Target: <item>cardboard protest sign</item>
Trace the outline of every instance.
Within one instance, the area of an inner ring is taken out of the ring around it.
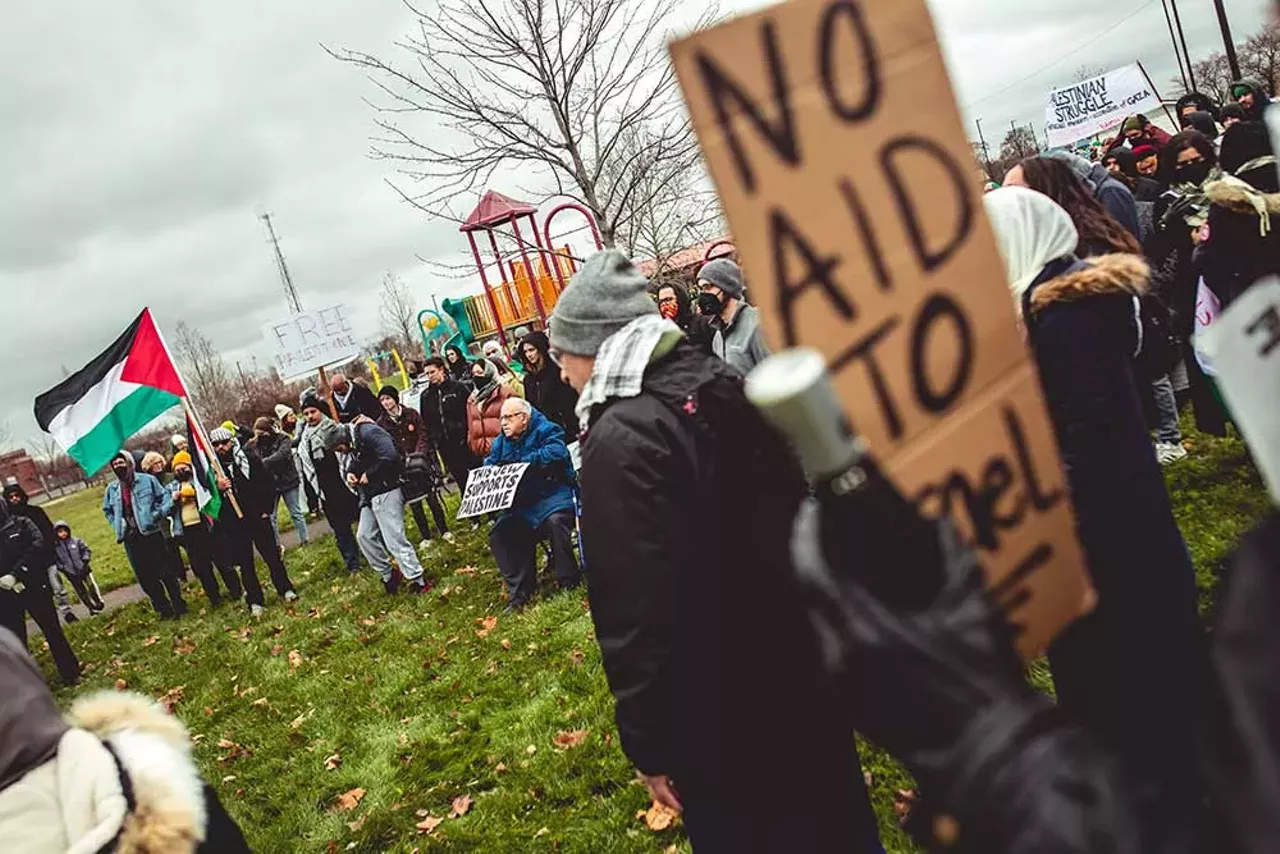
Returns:
[[[1232,417],[1247,442],[1274,502],[1280,505],[1280,279],[1271,277],[1257,283],[1242,294],[1196,338],[1196,346],[1209,356],[1216,371],[1216,380],[1231,411]]]
[[[510,508],[514,501],[520,482],[529,466],[528,462],[498,466],[485,466],[471,470],[468,477],[467,484],[456,518],[461,519]]]
[[[1140,113],[1161,110],[1162,101],[1139,64],[1134,63],[1098,76],[1050,91],[1046,108],[1046,133],[1050,147],[1063,146],[1100,134],[1116,132],[1127,117]]]
[[[993,585],[1021,629],[1020,648],[1032,655],[1092,603],[1057,450],[1033,366],[1016,327],[1013,297],[973,179],[972,158],[924,0],[875,3],[850,0],[794,0],[754,15],[740,18],[672,44],[674,63],[766,332],[775,348],[805,345],[823,352],[853,425],[901,488],[928,514],[951,513],[978,550]]]
[[[263,334],[271,348],[276,369],[286,382],[309,375],[317,369],[343,365],[359,357],[361,347],[355,337],[344,307],[336,305],[324,309],[299,313],[280,320],[264,324]]]

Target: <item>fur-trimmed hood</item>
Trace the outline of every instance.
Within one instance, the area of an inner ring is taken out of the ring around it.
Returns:
[[[1053,303],[1079,300],[1085,297],[1118,294],[1140,297],[1148,291],[1150,272],[1147,262],[1139,256],[1128,254],[1117,253],[1094,257],[1083,261],[1081,266],[1035,287],[1030,298],[1031,311],[1034,315]]]
[[[1267,193],[1238,178],[1225,173],[1221,179],[1207,183],[1204,187],[1204,192],[1211,203],[1234,213],[1252,215],[1258,217],[1261,236],[1266,236],[1271,230],[1271,216],[1280,214],[1280,193]]]
[[[191,756],[187,729],[153,700],[131,693],[103,692],[77,700],[66,717],[71,729],[60,739],[57,754],[0,793],[0,832],[7,849],[32,854],[67,852],[90,854],[106,849],[122,854],[190,854],[204,841],[208,821],[201,778]]]

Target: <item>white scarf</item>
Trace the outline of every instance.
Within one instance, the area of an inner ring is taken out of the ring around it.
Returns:
[[[1005,265],[1010,287],[1017,305],[1021,305],[1023,295],[1049,262],[1074,254],[1079,239],[1077,230],[1068,213],[1049,197],[1024,187],[1007,187],[990,192],[984,196],[983,202]]]

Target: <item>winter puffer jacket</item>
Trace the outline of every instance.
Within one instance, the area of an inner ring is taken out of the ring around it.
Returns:
[[[495,438],[490,453],[483,463],[487,466],[494,466],[528,462],[531,466],[522,479],[510,513],[519,516],[534,530],[553,513],[573,509],[572,482],[572,466],[561,428],[535,409],[523,434],[514,440],[502,434]]]
[[[500,414],[503,401],[514,395],[504,386],[500,384],[482,408],[473,393],[468,397],[466,407],[468,422],[468,444],[471,451],[475,456],[482,459],[489,454],[494,440],[501,432]]]
[[[1074,503],[1078,532],[1099,603],[1095,611],[1071,626],[1049,650],[1060,707],[1119,761],[1134,781],[1162,787],[1162,800],[1171,811],[1193,810],[1205,794],[1194,748],[1211,684],[1206,640],[1199,621],[1193,568],[1173,515],[1163,478],[1142,413],[1132,357],[1139,341],[1134,297],[1147,289],[1147,265],[1135,255],[1108,255],[1082,262],[1070,257],[1049,264],[1025,294],[1023,313]]]
[[[26,586],[41,589],[48,589],[48,576],[44,566],[39,565],[43,562],[44,543],[42,535],[36,525],[29,518],[11,513],[7,504],[0,504],[0,575],[12,575]],[[1,591],[0,595],[13,595]]]
[[[6,850],[28,854],[62,854],[66,852],[171,852],[175,854],[232,854],[250,851],[243,835],[222,806],[212,788],[204,784],[192,757],[189,737],[181,722],[152,700],[130,693],[104,692],[76,701],[66,720],[70,726],[57,743],[56,754],[25,771],[15,782],[0,790],[0,838],[4,838]]]
[[[68,522],[59,519],[54,525],[55,536],[54,543],[55,556],[59,570],[65,574],[77,578],[83,576],[89,569],[92,556],[92,551],[86,542],[81,538],[73,536]],[[68,533],[68,537],[64,540],[57,536],[57,531],[65,529]]]

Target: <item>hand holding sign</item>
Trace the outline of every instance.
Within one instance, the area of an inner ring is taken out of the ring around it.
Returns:
[[[481,467],[470,471],[466,487],[457,515],[458,520],[510,508],[514,502],[519,485],[529,466],[528,462],[506,465]]]
[[[979,202],[972,159],[924,0],[872,3],[853,0],[796,0],[703,32],[671,46],[675,67],[767,331],[775,348],[809,346],[822,352],[854,427],[892,478],[929,515],[951,515],[979,551],[995,593],[1020,629],[1020,650],[1033,655],[1092,602],[1055,444],[1033,367],[1017,330],[1005,272]]]

